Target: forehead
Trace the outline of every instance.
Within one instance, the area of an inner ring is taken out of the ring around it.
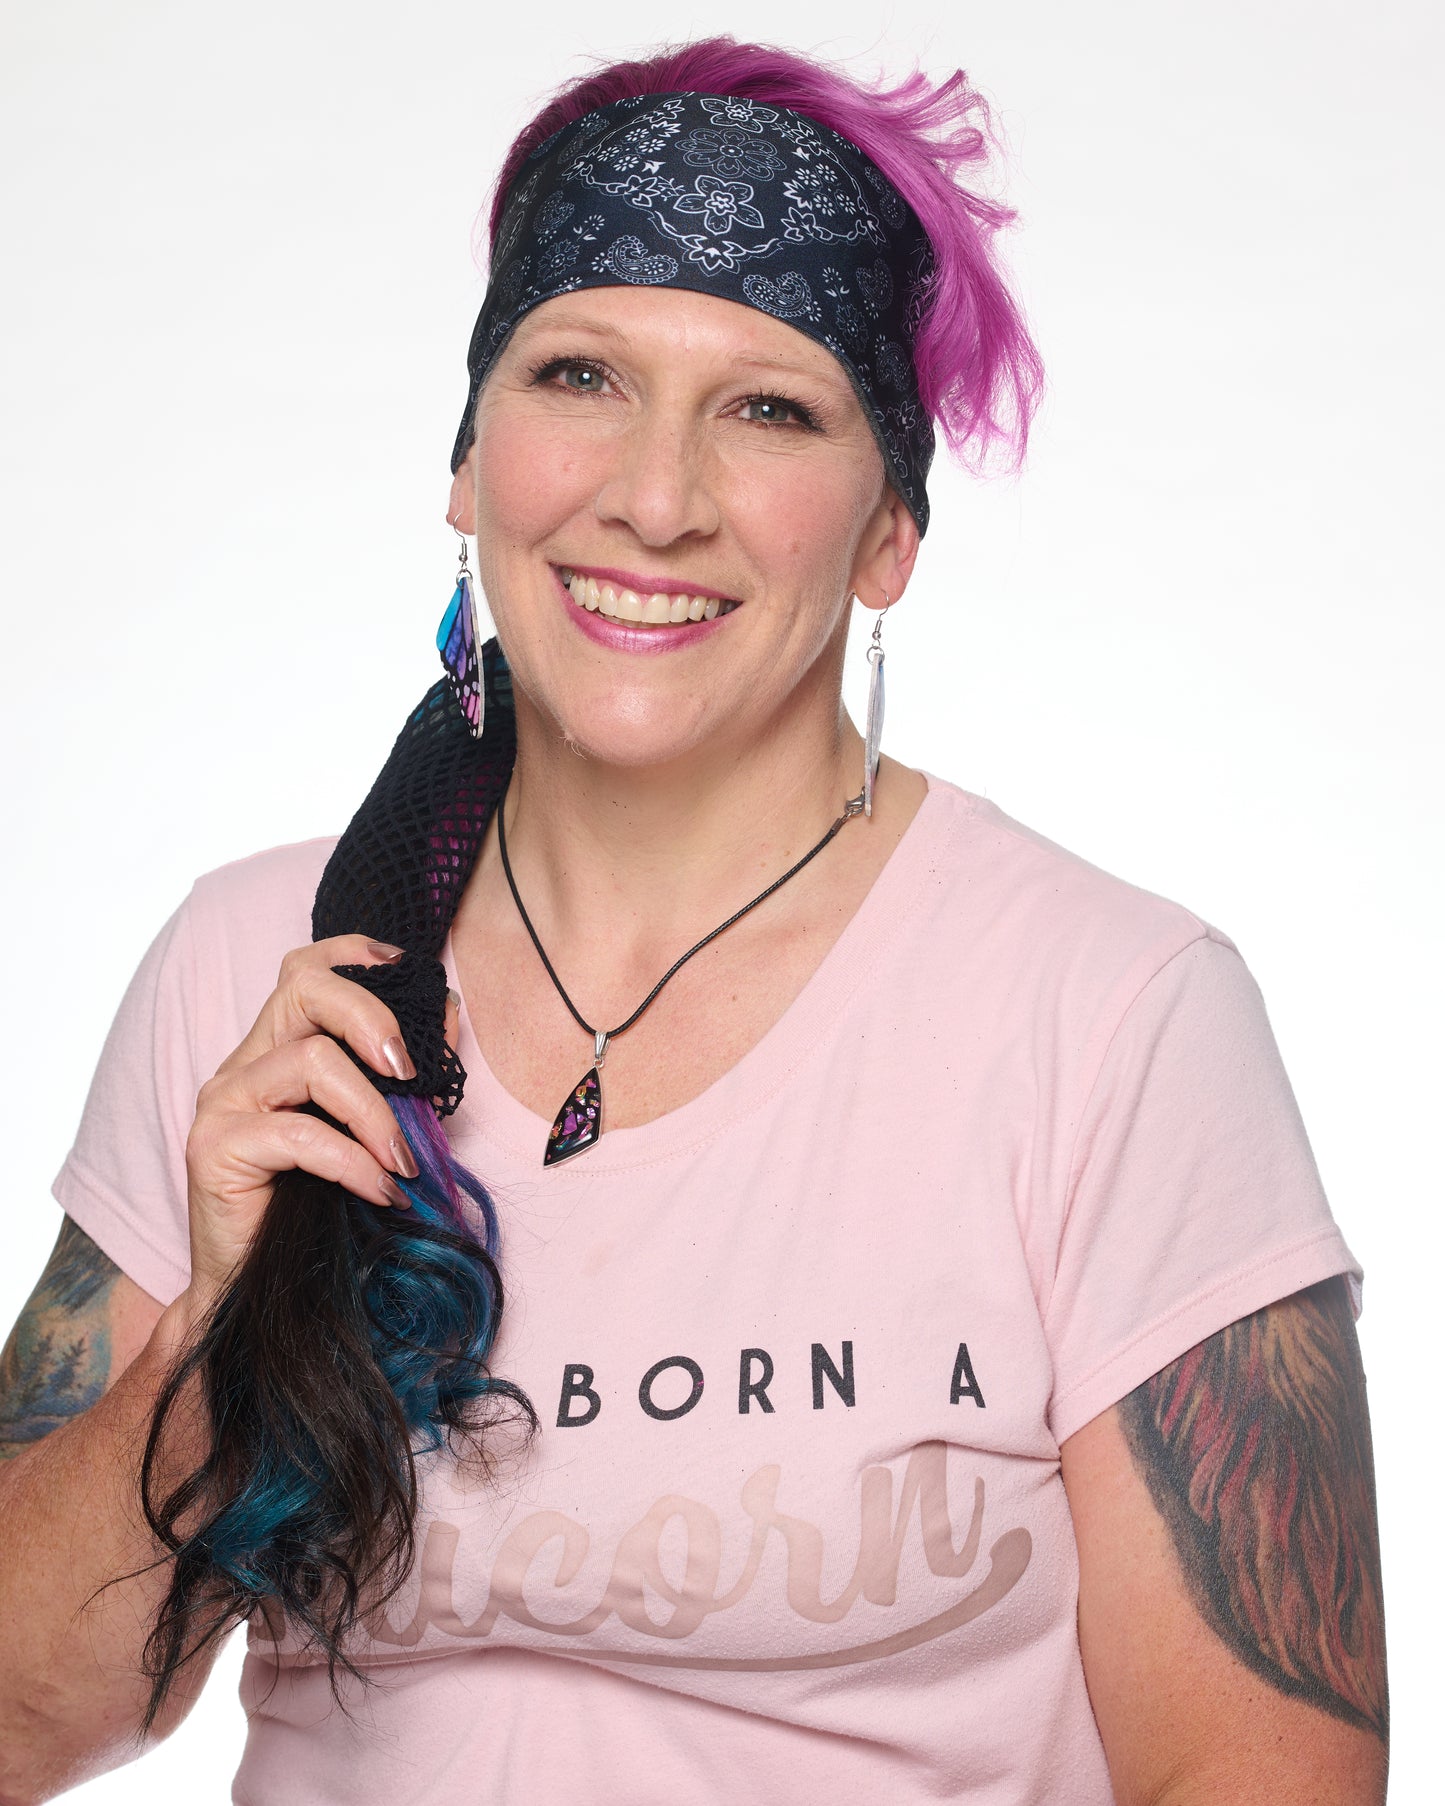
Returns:
[[[825,384],[852,394],[852,384],[843,366],[825,347],[784,320],[751,305],[720,296],[661,285],[638,286],[600,286],[554,297],[532,308],[516,325],[509,348],[524,353],[536,340],[572,337],[595,341],[604,354],[609,348],[640,357],[683,357],[732,365],[747,363]]]

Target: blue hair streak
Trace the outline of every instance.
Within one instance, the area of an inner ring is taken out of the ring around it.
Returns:
[[[418,1453],[435,1452],[451,1419],[498,1386],[485,1367],[501,1314],[502,1290],[497,1263],[500,1239],[496,1209],[482,1181],[452,1154],[447,1135],[429,1102],[400,1093],[388,1099],[421,1171],[415,1180],[398,1179],[419,1231],[405,1240],[408,1259],[378,1262],[366,1290],[367,1308],[373,1322],[378,1363],[401,1404]],[[439,1352],[455,1349],[450,1359]]]
[[[416,1180],[399,1180],[410,1208],[379,1208],[299,1169],[282,1174],[246,1255],[210,1314],[172,1367],[158,1397],[142,1464],[141,1507],[170,1564],[170,1583],[144,1650],[144,1670],[152,1686],[141,1734],[150,1733],[180,1669],[237,1625],[258,1616],[286,1628],[325,1659],[334,1697],[343,1707],[339,1675],[370,1683],[346,1651],[349,1637],[403,1585],[414,1561],[419,1460],[445,1449],[460,1461],[473,1457],[490,1473],[497,1460],[493,1431],[506,1423],[528,1439],[538,1422],[525,1393],[487,1368],[503,1306],[497,1213],[484,1183],[456,1158],[430,1101],[398,1094],[388,1100],[421,1169]],[[210,1445],[197,1461],[191,1443],[197,1421],[211,1426]]]

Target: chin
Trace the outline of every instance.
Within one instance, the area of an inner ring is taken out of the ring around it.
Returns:
[[[511,660],[515,680],[555,739],[589,763],[632,771],[665,767],[705,749],[711,741],[727,737],[736,711],[694,674],[673,673],[671,658],[637,660],[637,671],[599,670],[589,647],[580,650],[565,638],[560,646],[544,643],[528,646],[524,637]]]
[[[554,715],[567,745],[590,761],[631,771],[664,766],[695,752],[724,727],[727,718],[708,706],[708,699],[690,686],[662,694],[644,684],[634,686],[614,682],[602,685],[583,684]]]
[[[590,763],[630,771],[664,768],[697,752],[699,743],[695,737],[682,738],[675,731],[639,732],[618,727],[610,733],[605,725],[592,721],[583,727],[562,723],[562,740],[569,749]]]

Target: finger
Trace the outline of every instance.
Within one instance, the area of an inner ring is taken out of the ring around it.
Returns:
[[[332,971],[333,964],[382,964],[374,957],[352,957],[380,945],[361,936],[343,936],[292,951],[285,956],[277,985],[247,1036],[222,1067],[243,1066],[276,1046],[325,1033],[343,1041],[377,1072],[400,1079],[413,1078],[416,1069],[403,1040],[394,1013],[363,986]]]
[[[293,1111],[262,1113],[238,1111],[196,1126],[191,1153],[197,1175],[207,1190],[227,1202],[258,1202],[271,1189],[278,1174],[296,1168],[342,1186],[349,1194],[381,1207],[408,1207],[409,1202],[393,1174],[360,1142],[314,1116]],[[218,1159],[206,1144],[213,1137],[225,1148]]]
[[[316,1036],[268,1050],[250,1063],[219,1074],[203,1088],[198,1099],[198,1118],[208,1113],[262,1115],[293,1112],[304,1103],[314,1103],[347,1129],[366,1148],[380,1167],[415,1178],[415,1163],[396,1118],[385,1098],[331,1038]]]

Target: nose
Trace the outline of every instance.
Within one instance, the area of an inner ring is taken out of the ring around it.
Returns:
[[[665,546],[687,537],[705,537],[718,530],[720,514],[711,479],[708,449],[699,430],[680,409],[654,406],[639,408],[623,434],[614,442],[610,467],[596,494],[595,511],[600,522],[626,524],[646,545]]]

